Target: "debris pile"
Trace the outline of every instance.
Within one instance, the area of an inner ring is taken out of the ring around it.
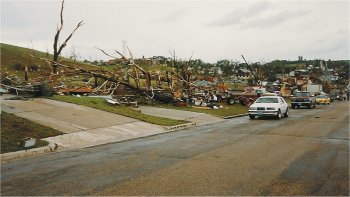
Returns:
[[[110,69],[106,69],[101,66],[84,66],[70,62],[64,61],[56,62],[49,59],[32,55],[31,57],[47,64],[52,71],[53,65],[57,66],[57,73],[54,74],[45,72],[42,65],[40,72],[32,69],[22,69],[23,73],[17,75],[9,75],[6,71],[2,72],[0,80],[0,92],[32,97],[56,95],[69,95],[92,96],[106,97],[106,102],[115,105],[125,104],[131,106],[137,106],[141,103],[147,104],[156,102],[175,105],[180,107],[187,106],[218,109],[224,104],[232,105],[237,104],[248,106],[254,102],[256,98],[265,95],[279,95],[285,97],[291,96],[295,90],[306,90],[310,88],[318,88],[315,92],[322,91],[322,85],[316,85],[322,81],[314,76],[304,75],[303,73],[293,76],[285,76],[277,77],[277,80],[272,82],[265,81],[261,72],[250,77],[251,83],[247,82],[249,79],[241,80],[237,77],[227,76],[224,79],[221,74],[211,75],[204,75],[193,71],[193,65],[190,65],[192,60],[178,62],[175,67],[175,60],[172,65],[166,66],[162,64],[163,69],[147,69],[138,63],[149,62],[146,58],[135,60],[131,52],[127,47],[131,58],[127,58],[117,51],[121,58],[115,57],[100,49],[105,54],[113,58],[107,63],[121,66]],[[247,72],[256,72],[246,61]],[[229,84],[241,84],[242,88],[238,89],[229,86]],[[24,80],[19,77],[23,74]],[[323,86],[328,89],[331,87]]]

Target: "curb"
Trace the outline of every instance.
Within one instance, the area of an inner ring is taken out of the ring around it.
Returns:
[[[240,114],[231,116],[227,116],[223,118],[225,119],[230,119],[238,117],[246,116],[249,114],[247,113],[243,114]]]
[[[41,154],[45,154],[47,153],[56,151],[58,147],[57,144],[49,144],[48,146],[36,148],[25,150],[18,151],[14,152],[4,153],[5,154],[0,154],[0,159],[1,163],[7,161],[13,160],[26,157],[33,156]]]
[[[196,126],[196,123],[187,123],[185,124],[178,125],[172,126],[165,126],[164,128],[170,131],[174,131],[183,129],[192,127]]]
[[[6,153],[2,154],[0,154],[0,161],[1,163],[9,161],[27,157],[45,154],[53,152],[68,150],[72,149],[71,148],[63,147],[59,147],[57,144],[51,143],[48,146],[30,149],[13,152]],[[180,130],[196,126],[196,124],[194,123],[187,123],[185,124],[178,125],[172,126],[165,126],[166,132],[172,132],[178,130]],[[117,142],[121,142],[119,141],[114,141],[110,142],[102,143],[105,144]],[[129,140],[135,139],[137,138],[132,138],[130,139],[126,139]],[[156,134],[153,135],[155,135],[162,134],[160,133]],[[142,136],[145,137],[149,137],[147,136]],[[127,141],[125,140],[120,140],[123,141]],[[102,145],[100,144],[96,144],[98,145]],[[90,146],[86,146],[86,147],[90,147]],[[149,136],[154,136],[152,135],[151,135]],[[56,149],[60,148],[59,149],[59,150]],[[93,145],[92,146],[97,146]],[[73,148],[74,149],[77,147]]]

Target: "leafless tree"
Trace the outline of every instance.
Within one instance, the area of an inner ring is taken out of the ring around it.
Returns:
[[[62,0],[60,15],[60,24],[57,28],[57,30],[54,38],[54,42],[53,49],[54,47],[53,62],[53,66],[52,64],[53,70],[53,74],[56,74],[58,65],[57,64],[59,57],[63,49],[67,44],[67,43],[71,38],[77,29],[84,24],[83,21],[83,20],[79,22],[75,28],[70,35],[66,38],[62,44],[59,44],[59,37],[61,32],[63,28],[63,14],[64,4],[64,0]]]
[[[175,68],[175,66],[177,70],[176,63],[176,53],[175,49],[171,49],[169,52],[172,57],[173,57],[172,68]],[[177,71],[178,73],[178,70]]]
[[[71,58],[74,62],[75,64],[78,56],[78,55],[74,46],[73,46],[71,50],[70,56],[70,60]]]

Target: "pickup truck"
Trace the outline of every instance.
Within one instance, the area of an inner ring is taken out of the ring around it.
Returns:
[[[301,92],[297,92],[292,96],[291,101],[291,105],[292,109],[303,106],[310,108],[308,109],[315,108],[316,104],[316,100],[315,98],[310,92],[306,91],[299,91]]]

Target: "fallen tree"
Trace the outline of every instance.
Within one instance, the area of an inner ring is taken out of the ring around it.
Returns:
[[[105,73],[102,73],[98,71],[93,71],[89,70],[79,67],[71,66],[67,65],[44,58],[33,56],[33,57],[47,62],[52,64],[56,64],[56,65],[76,72],[76,74],[88,74],[94,77],[94,78],[98,78],[121,85],[127,88],[128,88],[134,92],[140,94],[149,98],[154,99],[158,101],[167,103],[172,102],[173,99],[172,96],[164,95],[158,92],[154,91],[154,90],[151,86],[147,87],[142,87],[139,85],[135,85],[131,83],[122,80],[120,75],[107,71],[102,71]],[[140,69],[141,67],[137,65],[135,68]],[[147,72],[143,70],[144,69],[141,69],[145,72]]]

